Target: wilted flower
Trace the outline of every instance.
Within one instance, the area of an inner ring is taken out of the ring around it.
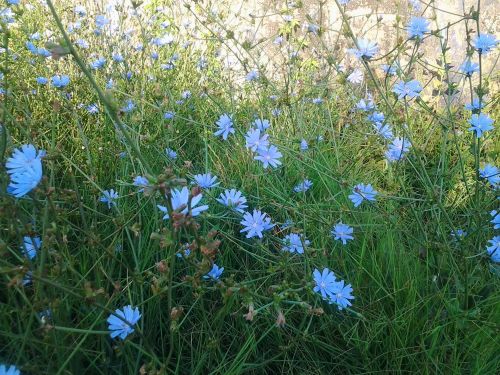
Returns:
[[[256,312],[254,308],[254,304],[252,303],[249,304],[249,309],[247,313],[242,316],[248,321],[252,321],[256,314]]]
[[[109,189],[111,190],[107,190],[103,191],[103,195],[101,196],[100,201],[107,204],[109,209],[110,209],[114,206],[116,206],[116,202],[115,200],[119,198],[119,194],[113,189]]]
[[[205,279],[210,279],[216,281],[218,281],[224,270],[224,267],[220,267],[216,264],[214,263],[211,270],[205,275],[202,277]]]
[[[278,313],[278,315],[276,321],[276,326],[278,327],[282,327],[286,324],[286,320],[284,315],[281,310]]]
[[[42,325],[47,324],[50,320],[52,317],[52,312],[49,308],[38,313],[38,316],[40,320]],[[1,371],[0,373],[1,375]]]

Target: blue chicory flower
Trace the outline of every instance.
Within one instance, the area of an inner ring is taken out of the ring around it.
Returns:
[[[123,340],[129,335],[134,332],[133,326],[138,322],[141,317],[139,310],[136,306],[135,310],[131,305],[127,305],[120,309],[115,310],[115,314],[110,314],[107,320],[109,332],[112,339],[118,337]]]

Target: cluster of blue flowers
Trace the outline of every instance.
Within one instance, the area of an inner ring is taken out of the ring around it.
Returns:
[[[256,119],[253,123],[251,128],[247,132],[245,136],[247,150],[248,149],[258,154],[254,156],[254,160],[260,161],[265,169],[269,167],[276,168],[282,164],[280,160],[282,156],[277,147],[269,143],[269,135],[265,133],[270,126],[270,122],[265,119]]]
[[[41,181],[43,175],[42,166],[42,159],[46,154],[44,150],[38,150],[31,144],[26,144],[18,148],[14,149],[13,153],[7,160],[5,166],[10,179],[9,185],[7,187],[7,192],[17,198],[22,198],[35,189]],[[27,259],[33,260],[36,256],[42,245],[42,240],[37,236],[30,236],[23,236],[23,243],[20,250]],[[29,271],[25,276],[23,281],[23,285],[28,285],[31,281],[31,275]]]
[[[130,51],[140,52],[150,48],[147,56],[165,73],[176,70],[181,56],[176,52],[163,59],[160,53],[164,47],[174,45],[177,36],[166,30],[171,24],[165,20],[161,25],[161,35],[151,36],[148,40],[132,45],[129,51],[117,49],[101,55],[93,54],[87,65],[97,75],[108,75],[111,66],[119,66],[122,70],[119,76],[128,82],[135,79],[136,73],[128,70],[127,56]],[[14,150],[5,165],[10,179],[7,191],[17,198],[22,198],[34,190],[42,180],[42,160],[46,151],[38,150],[30,143]],[[259,241],[276,225],[268,214],[257,208],[249,209],[248,201],[241,191],[232,188],[223,190],[215,200],[227,209],[230,214],[239,220],[241,236]],[[370,94],[356,103],[356,110],[365,114],[380,142],[384,144],[384,155],[388,165],[402,161],[410,152],[412,145],[406,135],[397,134],[374,102]],[[177,213],[197,217],[209,209],[208,204],[202,204],[203,196],[208,196],[220,186],[219,178],[208,172],[192,176],[192,184],[202,189],[195,196],[187,186],[171,190],[169,206]],[[270,120],[257,117],[244,135],[245,145],[253,159],[261,163],[263,169],[268,170],[281,166],[283,156],[278,147],[270,142]],[[312,275],[314,292],[318,293],[325,302],[335,305],[341,310],[350,307],[354,298],[352,286],[339,278],[328,268],[321,270],[315,269]],[[420,96],[424,88],[418,80],[404,74],[398,62],[394,61],[381,67],[386,76],[398,76],[390,85],[395,98],[406,106],[413,102],[421,103]],[[142,316],[138,308],[127,305],[111,314],[107,320],[111,338],[125,339],[133,333]],[[479,140],[494,129],[494,120],[482,111],[485,106],[484,99],[481,95],[465,107],[472,112],[468,121],[470,125],[469,131]],[[379,192],[370,184],[361,183],[354,186],[348,197],[355,208],[369,206],[376,202]],[[380,51],[377,43],[366,39],[356,39],[355,47],[346,50],[357,59],[357,64],[369,65]],[[304,234],[291,231],[280,240],[281,251],[292,254],[306,254],[311,243]],[[411,17],[406,27],[408,39],[418,46],[430,32],[430,21],[423,17]],[[236,137],[235,115],[224,112],[215,122],[216,128],[213,135],[227,141]],[[37,87],[52,86],[59,95],[71,95],[65,92],[71,81],[65,73],[36,77]],[[53,56],[52,52],[41,46],[41,33],[33,33],[25,43],[31,61],[45,61]],[[494,49],[499,42],[495,36],[482,33],[473,38],[472,45],[480,59]],[[118,29],[113,20],[106,14],[98,14],[92,19],[93,34],[98,37]],[[354,240],[354,228],[338,220],[330,231],[333,240],[345,245]],[[23,237],[21,252],[30,261],[34,260],[42,246],[42,239],[37,236],[28,235]],[[478,172],[496,192],[500,189],[500,176],[498,167],[488,163]],[[79,4],[72,9],[76,20],[67,25],[67,34],[76,34],[82,27],[82,18],[87,17],[87,9]],[[481,71],[481,65],[468,56],[458,69],[468,79]],[[493,262],[500,262],[500,236],[496,235],[487,243],[486,252]],[[99,199],[109,209],[116,207],[120,198],[118,191],[111,189],[103,191]],[[205,281],[220,283],[225,268],[213,263],[210,271],[203,276]],[[365,78],[362,69],[356,68],[345,74],[351,84],[361,84]],[[137,110],[139,104],[130,97],[121,102],[121,114],[130,114]],[[292,188],[295,193],[304,193],[312,188],[313,182],[305,177]],[[145,192],[150,184],[145,176],[136,176],[132,182],[139,192]],[[252,70],[245,74],[245,80],[256,86],[261,79],[261,71]],[[0,16],[3,23],[14,23],[14,12],[9,8],[4,8]],[[174,103],[180,105],[191,102],[192,92],[185,89]],[[493,210],[490,214],[494,232],[500,229],[500,210]],[[20,373],[15,366],[0,365],[0,374],[16,375]],[[100,109],[97,103],[79,105],[91,115],[99,114]],[[77,47],[81,50],[88,50],[93,43],[81,38],[75,38]],[[172,164],[182,153],[166,147],[165,154]],[[170,220],[172,212],[165,205],[156,205],[164,220]],[[306,32],[317,35],[321,27],[309,21],[305,27]],[[176,111],[162,111],[164,121],[177,119]],[[106,76],[106,89],[114,90],[116,76]],[[197,63],[197,68],[201,71],[208,68],[208,60],[202,56]],[[188,258],[191,251],[188,244],[177,255],[181,258]],[[302,153],[308,152],[309,145],[306,139],[301,139],[299,148]],[[464,230],[456,230],[451,234],[458,240],[468,235]],[[315,97],[307,101],[319,107],[325,102],[321,97]],[[131,41],[132,29],[119,36],[126,41]],[[286,39],[281,35],[274,39],[274,45],[283,45]],[[274,108],[271,113],[276,117],[282,113],[279,108]],[[284,20],[288,23],[294,22],[292,15],[285,15]],[[295,58],[299,56],[299,51],[289,51],[289,56]],[[9,5],[18,5],[20,0],[6,0]],[[339,0],[340,5],[346,5],[349,0]],[[289,229],[291,225],[287,223],[280,229]],[[278,96],[271,96],[270,100],[275,101]],[[29,273],[24,281],[29,283]]]
[[[324,268],[321,272],[317,269],[314,270],[313,277],[315,285],[313,289],[316,292],[321,295],[322,299],[330,304],[334,304],[341,310],[352,305],[351,300],[355,298],[351,294],[353,290],[350,284],[346,285],[344,280],[338,280],[333,272],[327,268]]]
[[[356,105],[356,110],[367,113],[367,119],[371,122],[376,133],[384,142],[390,141],[387,147],[385,154],[386,158],[389,163],[402,160],[410,150],[411,144],[409,140],[403,137],[395,137],[393,131],[392,126],[387,122],[384,113],[376,111],[376,107],[370,95],[367,99],[360,99]],[[414,98],[420,92],[421,88],[417,91],[412,91],[405,94],[401,93],[403,99],[407,94]],[[397,91],[398,84],[396,84],[394,91]],[[418,81],[414,82],[420,87]],[[402,85],[405,85],[403,81]]]
[[[31,144],[26,144],[14,150],[10,158],[8,158],[6,164],[7,172],[10,177],[10,182],[7,188],[7,192],[18,198],[23,197],[37,187],[42,178],[42,159],[45,155],[45,151],[41,150],[39,151]]]

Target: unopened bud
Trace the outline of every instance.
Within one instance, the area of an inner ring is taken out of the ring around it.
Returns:
[[[166,273],[168,270],[168,265],[166,261],[165,260],[161,260],[161,261],[156,263],[155,265],[158,272],[162,273]]]
[[[281,310],[278,313],[278,315],[276,321],[276,326],[281,328],[282,327],[286,324],[286,320],[284,315]]]
[[[170,316],[171,320],[175,321],[177,320],[183,315],[184,309],[183,307],[175,307],[171,309]]]

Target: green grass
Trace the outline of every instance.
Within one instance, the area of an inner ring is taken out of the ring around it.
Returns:
[[[116,88],[105,92],[111,114],[118,114],[139,154],[126,142],[120,142],[120,134],[101,102],[99,115],[90,115],[76,105],[98,102],[98,96],[71,56],[29,65],[29,54],[24,47],[25,34],[37,21],[26,16],[9,38],[9,47],[19,55],[16,65],[4,67],[10,94],[4,96],[2,114],[8,140],[6,155],[21,144],[30,143],[46,150],[43,181],[29,199],[16,200],[4,193],[9,177],[0,170],[0,276],[4,285],[0,292],[0,363],[15,364],[25,374],[260,374],[264,373],[321,374],[415,373],[430,374],[498,374],[499,272],[486,254],[485,245],[494,236],[489,211],[498,207],[494,191],[483,180],[477,181],[473,142],[462,106],[453,106],[451,116],[441,107],[431,115],[420,101],[413,101],[406,112],[402,101],[384,109],[398,133],[406,122],[413,146],[405,161],[388,165],[384,157],[385,145],[373,133],[363,114],[349,111],[363,92],[335,82],[329,93],[320,92],[307,65],[296,64],[290,78],[304,80],[297,99],[270,101],[269,94],[290,94],[279,82],[247,84],[238,90],[214,58],[207,73],[196,70],[197,52],[193,49],[182,51],[174,74],[140,63],[146,59],[139,53],[133,56],[134,78],[129,82],[119,78],[124,71],[110,69],[91,73],[102,88],[111,75],[117,80]],[[209,171],[218,176],[221,186],[203,194],[209,210],[196,220],[200,228],[186,225],[176,232],[155,206],[166,203],[159,184]],[[292,230],[274,229],[261,240],[247,239],[240,232],[239,216],[229,212],[214,200],[225,187],[243,191],[250,209],[260,208],[277,223],[293,220]],[[245,147],[243,136],[256,115],[271,119],[270,140],[283,152],[282,168],[265,171]],[[328,267],[354,287],[353,308],[339,311],[313,292],[312,270]],[[131,303],[143,313],[134,333],[124,341],[110,340],[105,319],[116,309]],[[380,193],[376,201],[354,208],[348,197],[356,183],[371,183]],[[311,242],[304,255],[281,252],[281,239],[290,231],[304,233]],[[36,86],[35,77],[70,74],[71,101],[54,88]],[[233,113],[237,132],[225,142],[213,136],[216,119],[224,112]],[[25,259],[19,250],[23,235],[41,235],[44,245],[32,262]],[[212,252],[197,250],[186,261],[174,255],[186,241],[210,246],[212,230],[220,243]],[[481,144],[480,161],[498,162],[498,129]],[[344,246],[330,236],[331,227],[340,220],[354,227],[354,240]],[[132,184],[133,177],[147,173],[156,189],[153,194],[141,194]],[[225,268],[221,284],[202,280],[213,260]],[[120,193],[116,208],[110,210],[98,200],[103,190],[112,188]],[[297,194],[291,189],[306,177],[315,183],[309,192]],[[130,115],[116,112],[126,98],[133,98],[137,107]],[[498,94],[490,93],[489,115],[498,122]],[[449,233],[463,227],[470,234],[456,242]],[[185,89],[194,94],[184,105],[174,104]],[[166,146],[178,151],[178,160],[169,160],[164,152]],[[323,96],[326,102],[319,106],[300,99]],[[161,117],[166,110],[175,110],[177,116],[169,122]],[[30,269],[34,282],[23,287],[22,279]],[[309,141],[309,150],[301,152],[298,144],[303,137]],[[251,322],[243,317],[252,305],[256,312]],[[287,319],[283,327],[275,324],[280,311]],[[41,320],[40,311],[51,310],[51,318]],[[177,47],[169,47],[161,57],[164,61]],[[278,105],[283,113],[272,119],[271,112]],[[148,73],[158,77],[154,82],[147,79]],[[172,308],[183,310],[172,318]],[[48,13],[46,21],[57,30]],[[454,134],[449,122],[461,131]]]

